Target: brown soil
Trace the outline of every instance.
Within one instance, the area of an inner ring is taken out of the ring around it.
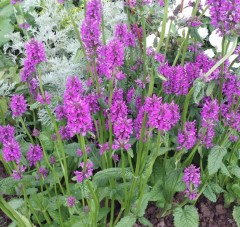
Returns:
[[[224,202],[221,196],[216,203],[214,203],[208,200],[204,197],[201,197],[197,203],[196,206],[198,210],[200,218],[200,227],[237,227],[237,225],[232,216],[232,207],[229,208],[225,208],[223,204]],[[149,204],[145,216],[153,225],[155,227],[172,227],[174,226],[173,221],[173,215],[169,215],[163,218],[160,217],[160,209],[158,208],[153,204]],[[183,200],[181,199],[182,195],[177,195],[175,200],[179,202]],[[140,224],[136,224],[135,227],[142,227],[144,226]]]

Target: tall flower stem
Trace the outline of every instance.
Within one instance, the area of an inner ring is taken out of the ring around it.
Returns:
[[[40,141],[42,140],[39,140],[42,148],[43,150],[44,157],[47,164],[49,168],[50,168],[54,175],[54,177],[57,181],[61,190],[61,191],[63,195],[65,194],[62,186],[57,173],[53,167],[51,165],[48,158],[46,151],[42,142]]]
[[[157,142],[156,152],[155,155],[153,155],[151,162],[147,170],[146,169],[145,177],[143,178],[141,178],[143,182],[140,182],[140,195],[138,201],[137,209],[136,214],[138,214],[138,212],[139,212],[142,201],[142,200],[145,190],[148,180],[152,172],[152,169],[156,159],[158,156],[158,151],[161,145],[161,133],[162,132],[158,131]]]
[[[4,113],[2,109],[2,107],[0,104],[0,112],[2,124],[5,125],[6,124],[5,119]]]
[[[24,129],[30,140],[33,145],[34,143],[34,141],[27,128],[21,116],[20,118],[19,118],[23,128],[24,128]]]
[[[84,55],[85,59],[87,59],[87,55],[85,49],[81,38],[80,33],[74,20],[72,16],[71,12],[70,12],[67,10],[69,16],[75,32],[77,36],[77,38],[79,42],[81,49]],[[88,72],[91,73],[91,74],[93,77],[92,72],[90,65],[88,60],[87,62]]]
[[[65,154],[63,145],[56,121],[47,104],[45,102],[45,107],[49,116],[50,117],[53,124],[54,128],[57,138],[58,143],[61,151],[63,160],[64,168],[63,174],[64,174],[65,181],[66,185],[67,195],[70,195],[69,181],[68,178],[68,170],[66,156]],[[38,68],[39,81],[39,85],[41,93],[42,96],[45,101],[45,96],[42,84],[42,79],[41,72]]]
[[[171,32],[172,24],[173,21],[171,19],[169,28],[168,33],[168,34],[165,46],[164,57],[165,60],[166,58],[166,56],[168,48],[170,38],[171,34],[170,36]]]
[[[181,61],[181,65],[185,65],[184,64],[185,59],[188,46],[188,40],[190,35],[190,31],[189,29],[191,28],[189,28],[187,34],[187,35],[184,46],[182,57]],[[197,0],[195,4],[195,6],[192,12],[192,18],[194,19],[197,13],[198,7],[199,5],[201,0]]]
[[[85,142],[85,138],[81,135],[77,135],[78,140],[80,145],[83,152],[84,167],[84,169],[83,167],[85,173],[86,170],[87,158],[86,147]]]
[[[165,35],[166,26],[168,15],[168,0],[165,0],[164,3],[164,15],[162,25],[161,35],[160,36],[160,40],[156,49],[156,52],[159,52],[163,44]]]
[[[127,202],[127,189],[126,180],[125,165],[125,159],[123,151],[123,149],[121,149],[121,158],[122,174],[124,186],[124,197],[125,201],[124,203],[126,206]]]
[[[184,107],[182,115],[182,131],[184,131],[186,121],[188,109],[190,101],[191,98],[194,92],[194,88],[192,87],[188,93],[185,99],[184,103]]]
[[[235,49],[237,45],[237,41],[238,41],[237,37],[235,37],[232,48],[230,49],[228,53],[225,54],[223,58],[216,63],[204,76],[206,78],[210,75],[222,64],[231,56]]]

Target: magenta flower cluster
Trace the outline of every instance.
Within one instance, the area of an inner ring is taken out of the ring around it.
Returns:
[[[240,35],[240,26],[239,28],[240,20],[240,9],[239,4],[240,6],[240,0],[217,0],[219,1],[213,0],[209,0],[207,1],[210,7],[211,21],[212,25],[217,28],[219,32],[222,36],[232,34],[232,32],[234,32],[238,35]]]
[[[26,112],[27,108],[26,100],[25,100],[23,95],[21,94],[13,95],[11,99],[10,106],[12,113],[13,116],[16,117],[20,117]]]
[[[97,47],[101,45],[100,37],[101,33],[101,29],[100,25],[101,25],[102,10],[101,1],[99,0],[92,0],[87,3],[86,10],[86,16],[82,24],[81,29],[82,38],[84,45],[85,48],[89,58],[96,52]]]
[[[51,94],[49,94],[46,90],[44,93],[44,96],[39,93],[38,94],[36,100],[37,101],[42,105],[46,104],[49,105],[51,100],[51,96],[52,98]]]
[[[205,148],[210,148],[214,145],[213,144],[212,142],[215,135],[215,133],[214,129],[218,120],[218,116],[219,114],[220,108],[216,99],[212,101],[206,100],[204,104],[201,112],[202,122],[202,127],[200,131],[199,136],[201,139],[201,144],[203,144],[207,147]]]
[[[186,185],[187,189],[185,191],[186,197],[187,195],[189,199],[192,200],[196,199],[197,195],[197,190],[201,182],[200,179],[201,175],[200,174],[200,169],[193,165],[190,165],[190,166],[184,169],[184,172],[183,181]]]
[[[196,140],[196,132],[197,132],[195,124],[197,123],[194,121],[192,122],[186,122],[185,125],[184,131],[179,131],[178,136],[178,141],[179,147],[178,145],[177,149],[180,150],[184,148],[187,150],[191,149],[195,144]]]
[[[16,161],[17,164],[21,162],[20,161],[22,154],[19,143],[15,140],[14,136],[15,132],[14,127],[10,126],[11,125],[7,125],[5,126],[0,126],[0,143],[4,144],[3,145],[3,149],[2,151],[3,155],[3,159],[7,162],[14,161]]]
[[[36,166],[38,161],[41,161],[43,157],[43,153],[41,147],[37,144],[38,145],[33,145],[31,143],[28,151],[27,154],[27,160],[29,161],[29,165],[32,166]]]
[[[21,165],[17,165],[16,168],[17,169],[12,171],[12,175],[11,176],[16,180],[21,180],[23,178],[23,174],[27,168],[27,167]]]
[[[74,206],[76,202],[76,198],[73,196],[69,196],[67,199],[67,203],[68,207],[73,207]]]
[[[160,131],[168,131],[174,126],[177,124],[180,118],[179,108],[178,105],[173,102],[169,104],[170,103],[164,103],[162,102],[162,98],[155,95],[154,95],[150,98],[151,97],[146,98],[145,104],[144,107],[145,111],[148,115],[148,123],[149,127],[158,129]]]
[[[35,99],[37,95],[37,89],[39,85],[37,74],[37,65],[44,61],[46,61],[45,51],[44,50],[44,46],[42,42],[38,42],[37,40],[33,39],[32,39],[25,45],[26,51],[26,57],[24,60],[24,67],[21,71],[21,78],[22,82],[27,82],[30,90],[30,92]]]
[[[215,64],[215,61],[209,58],[204,54],[203,53],[199,53],[196,58],[196,62],[189,62],[187,63],[183,66],[180,65],[176,66],[169,66],[169,64],[168,63],[164,64],[160,64],[159,71],[159,73],[166,77],[168,81],[164,81],[163,84],[164,92],[167,94],[182,95],[186,95],[189,91],[192,86],[195,79],[197,78],[201,78],[207,81],[207,82],[218,79],[219,75],[219,69],[215,70],[207,79],[202,76],[209,71]]]
[[[84,172],[84,162],[82,162],[81,161],[80,166],[82,169],[82,171],[74,171],[74,173],[76,176],[77,182],[81,182],[80,183],[85,179],[87,179],[91,177],[92,175],[93,170],[93,166],[94,166],[92,162],[87,162],[85,168],[86,166],[86,170]]]
[[[99,75],[105,75],[107,79],[109,79],[114,75],[116,75],[118,71],[119,73],[119,68],[123,65],[124,61],[124,46],[123,42],[118,39],[112,39],[106,46],[102,46],[98,48],[98,57],[97,66]]]
[[[122,42],[123,42],[126,47],[134,47],[136,44],[135,37],[133,33],[131,32],[133,31],[129,31],[127,24],[117,24],[115,28],[115,30],[114,37],[121,41]]]
[[[85,136],[88,131],[92,130],[92,121],[89,103],[83,95],[82,92],[82,85],[80,81],[77,76],[73,77],[69,77],[67,82],[65,94],[64,92],[64,112],[67,119],[67,126],[70,131],[71,137],[75,135],[76,134],[80,134],[84,136]]]
[[[20,3],[24,1],[22,0],[11,0],[11,4],[14,5],[18,3]]]

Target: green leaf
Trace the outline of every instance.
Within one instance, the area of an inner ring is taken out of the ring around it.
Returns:
[[[103,218],[107,216],[110,210],[109,208],[105,207],[104,208],[100,208],[98,215],[97,221],[99,221],[103,219]]]
[[[194,81],[194,90],[193,99],[196,104],[200,104],[199,103],[202,99],[204,96],[205,83],[199,79],[198,81],[198,79]]]
[[[109,180],[110,176],[111,177],[116,179],[124,177],[123,176],[122,172],[122,168],[111,168],[107,169],[100,171],[96,173],[92,181],[98,185],[98,183],[101,183],[101,181]],[[132,173],[130,169],[131,168],[125,168],[125,174],[126,180],[131,180],[133,177]]]
[[[159,73],[156,74],[161,80],[166,81],[167,81],[166,77]]]
[[[149,193],[145,193],[143,196],[141,203],[140,208],[137,214],[135,209],[134,213],[139,217],[143,217],[145,213],[145,211],[150,200],[152,195],[150,194],[152,193],[147,192]],[[136,204],[138,204],[139,200],[137,200]]]
[[[234,193],[238,199],[239,197],[240,199],[240,185],[238,184],[233,184],[231,188]]]
[[[131,227],[135,224],[136,220],[136,217],[132,215],[127,215],[129,216],[126,216],[120,220],[116,226],[117,227],[124,227],[128,226],[126,227]]]
[[[181,169],[174,169],[176,170],[172,170],[168,172],[167,171],[164,181],[164,196],[167,201],[167,202],[171,202],[172,199],[174,194],[180,189],[183,184],[182,180],[183,174]]]
[[[159,201],[163,202],[165,201],[163,192],[160,180],[159,182],[157,182],[154,186],[151,191],[151,196],[150,201]]]
[[[36,188],[28,188],[27,190],[26,188],[26,193],[27,195],[31,195],[37,193],[38,191],[38,189]]]
[[[238,226],[239,227],[240,227],[240,206],[234,206],[233,211],[233,217],[236,222]]]
[[[13,199],[7,203],[15,210],[19,209],[20,207],[24,207],[24,200],[20,198],[19,199],[15,198],[16,199]]]
[[[228,170],[224,163],[221,163],[220,170],[222,174],[226,176],[231,177],[231,175]]]
[[[7,42],[8,40],[9,42],[9,38],[6,38],[5,35],[7,35],[14,31],[14,29],[11,23],[10,24],[10,19],[3,16],[0,16],[0,38],[1,36],[0,42],[0,46]]]
[[[69,155],[70,156],[76,157],[76,153],[77,149],[80,149],[80,147],[78,143],[70,143],[72,144],[68,144],[64,146],[64,149],[65,153]]]
[[[227,154],[227,152],[226,148],[222,147],[221,147],[217,145],[212,148],[208,157],[208,167],[209,175],[212,175],[216,173],[220,169],[222,162],[223,157]]]
[[[18,182],[11,177],[6,177],[8,178],[1,179],[0,182],[0,192],[6,195],[14,195],[16,193],[15,188],[15,184],[16,186]]]
[[[231,173],[232,174],[238,178],[240,179],[240,167],[238,166],[229,166],[229,168],[228,168]]]
[[[214,193],[218,193],[216,194],[221,193],[226,191],[221,187],[220,188],[219,184],[212,182],[209,183],[209,184],[212,189],[214,192]]]
[[[199,225],[199,218],[197,209],[193,206],[186,206],[182,209],[183,208],[178,208],[174,209],[173,213],[174,219],[174,226],[177,227],[198,227]]]
[[[152,227],[153,227],[153,225],[149,220],[144,217],[140,217],[138,220],[139,222],[145,226]]]
[[[133,150],[130,148],[128,151],[128,153],[132,159],[134,157]]]
[[[215,203],[217,200],[217,198],[215,194],[209,184],[205,189],[203,193],[206,198]]]
[[[216,82],[215,81],[211,81],[208,85],[206,91],[207,96],[211,96],[211,94],[212,94],[215,87]]]
[[[29,104],[30,110],[38,109],[40,107],[40,103],[38,102],[36,102],[34,103],[30,105]]]
[[[233,193],[229,192],[226,192],[223,194],[224,198],[224,203],[227,207],[228,206],[232,203],[233,203],[235,199],[235,195]]]
[[[52,150],[53,148],[53,143],[51,139],[50,138],[52,137],[46,136],[48,135],[44,133],[40,133],[39,137],[39,141],[40,139],[43,143],[44,148],[47,150]]]

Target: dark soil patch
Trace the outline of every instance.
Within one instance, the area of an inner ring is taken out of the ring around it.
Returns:
[[[200,219],[200,227],[237,227],[237,225],[232,216],[232,212],[233,208],[232,207],[226,208],[223,206],[224,202],[222,197],[219,198],[216,203],[214,203],[206,199],[205,197],[201,197],[197,203],[196,206],[198,210]],[[163,218],[160,217],[160,208],[156,207],[156,205],[152,203],[148,206],[145,216],[153,225],[155,227],[172,227],[174,226],[173,221],[173,216],[172,214],[167,216]],[[183,196],[181,195],[177,195],[175,201],[179,201],[178,202],[182,201],[181,197]],[[140,224],[136,224],[135,227],[142,227],[144,226]]]

